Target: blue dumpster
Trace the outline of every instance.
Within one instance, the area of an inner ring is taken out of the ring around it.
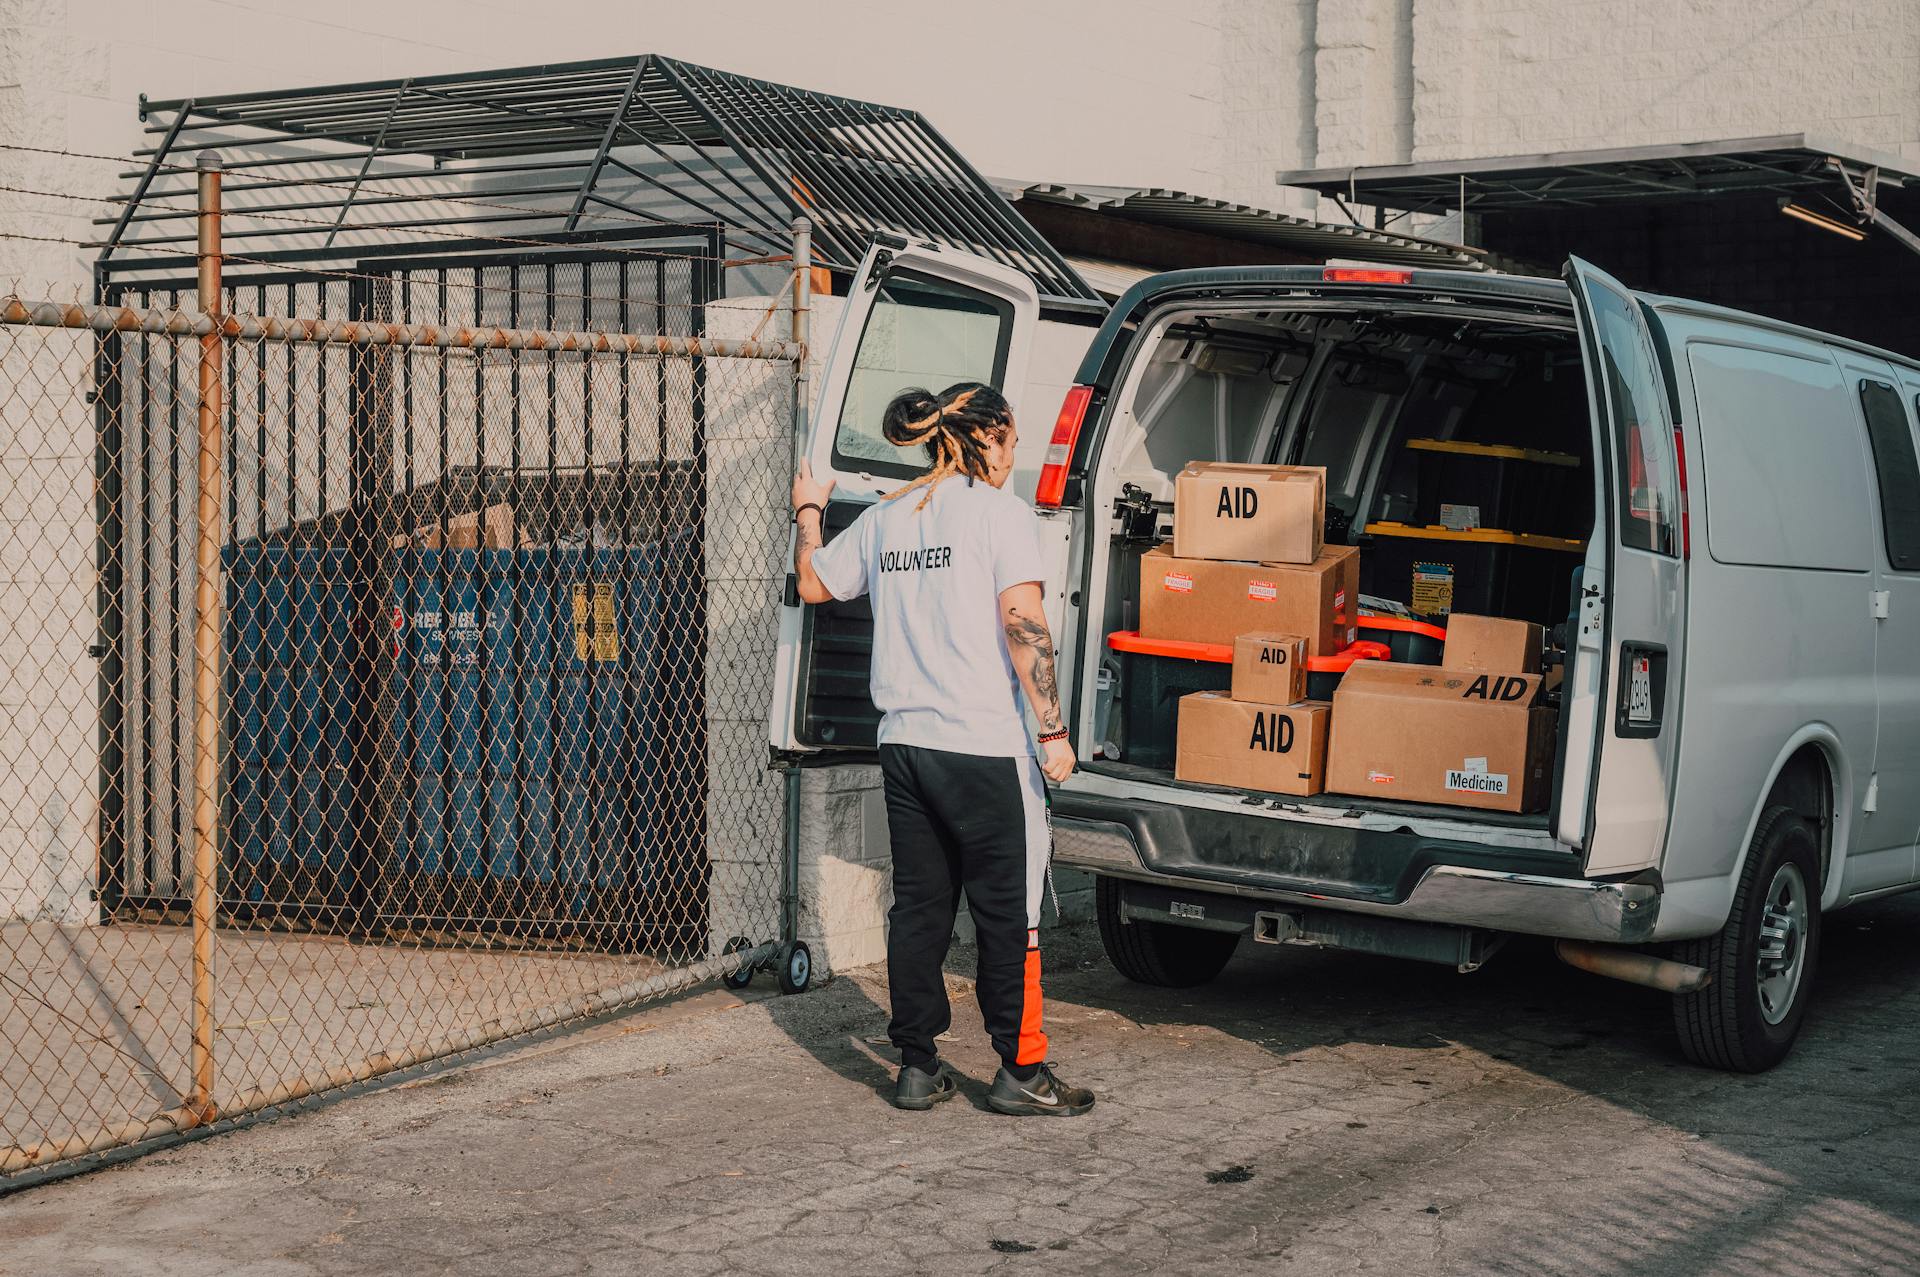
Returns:
[[[342,904],[352,789],[348,731],[354,696],[351,589],[343,550],[252,545],[228,547],[224,559],[228,592],[226,750],[228,830],[227,898],[258,904]]]
[[[387,920],[504,930],[583,929],[612,943],[701,947],[706,941],[704,630],[697,541],[683,535],[639,547],[584,549],[428,549],[395,551],[387,561],[392,631],[378,791],[385,797],[385,855],[376,883],[344,882],[356,764],[349,726],[356,698],[374,692],[356,685],[351,639],[352,585],[344,550],[242,546],[229,553],[231,859],[252,901],[271,901],[294,863],[310,872],[299,882],[333,897],[361,888]]]

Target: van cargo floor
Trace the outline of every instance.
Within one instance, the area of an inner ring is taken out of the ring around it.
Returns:
[[[1170,770],[1144,767],[1115,761],[1097,760],[1080,764],[1082,771],[1126,781],[1177,787],[1183,789],[1317,807],[1433,819],[1456,819],[1486,826],[1544,831],[1551,826],[1548,813],[1510,813],[1433,804],[1398,802],[1328,793],[1304,797],[1241,790],[1199,782],[1177,782]]]

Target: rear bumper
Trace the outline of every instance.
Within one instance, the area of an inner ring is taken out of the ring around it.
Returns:
[[[1572,858],[1435,839],[1404,830],[1345,829],[1196,808],[1063,793],[1055,797],[1056,862],[1101,874],[1192,890],[1476,929],[1615,943],[1643,943],[1651,938],[1659,914],[1660,889],[1652,883],[1587,880]]]

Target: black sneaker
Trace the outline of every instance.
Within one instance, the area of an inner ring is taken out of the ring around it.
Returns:
[[[943,1061],[938,1061],[931,1072],[912,1066],[901,1066],[891,1102],[895,1107],[906,1110],[923,1111],[942,1101],[950,1099],[957,1093],[957,1086],[951,1067]]]
[[[1047,1115],[1054,1116],[1072,1116],[1084,1114],[1094,1106],[1095,1096],[1090,1090],[1065,1086],[1054,1076],[1049,1065],[1042,1064],[1037,1074],[1027,1082],[1020,1082],[1003,1066],[999,1071],[987,1096],[988,1105],[999,1113],[1021,1116]]]

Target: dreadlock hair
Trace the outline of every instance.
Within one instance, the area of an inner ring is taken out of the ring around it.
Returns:
[[[922,388],[907,388],[890,401],[883,416],[882,433],[888,442],[903,447],[924,444],[933,467],[913,482],[887,496],[890,501],[923,486],[927,489],[915,510],[923,509],[939,482],[956,473],[984,480],[989,473],[985,450],[990,443],[997,442],[1014,423],[1009,403],[999,391],[982,382],[959,382],[936,395]]]

